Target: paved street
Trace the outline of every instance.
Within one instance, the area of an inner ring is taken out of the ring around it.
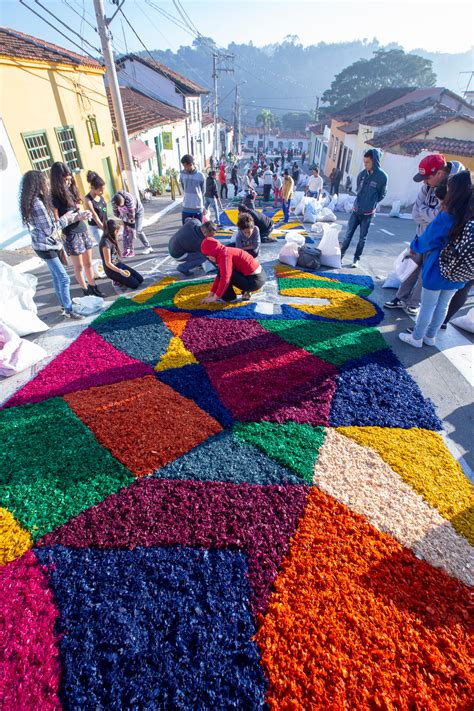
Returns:
[[[473,337],[451,326],[439,337],[439,348],[414,349],[400,342],[397,334],[413,321],[402,311],[386,311],[386,316],[380,327],[388,343],[419,385],[425,395],[433,400],[444,423],[449,445],[470,476],[474,465],[474,454],[472,450],[472,436],[474,413],[472,402],[472,388],[467,379],[470,365],[472,379],[472,355],[467,352],[472,349]],[[359,273],[371,275],[376,283],[372,297],[380,306],[396,292],[382,288],[383,282],[404,242],[410,241],[414,232],[414,225],[411,219],[395,219],[379,213],[371,226],[366,249],[362,257]],[[49,273],[42,267],[33,272],[39,279],[36,299],[40,317],[53,329],[32,339],[42,344],[49,352],[62,350],[73,336],[87,325],[87,321],[80,324],[64,323],[60,316]],[[167,245],[169,238],[181,223],[179,206],[145,229],[154,249],[153,255],[143,255],[138,245],[136,257],[127,261],[144,274],[153,271],[152,281],[160,277],[160,271],[169,272],[174,264],[168,254]],[[29,378],[27,372],[0,383],[0,399],[4,400],[21,383]],[[279,245],[263,244],[261,262],[271,264],[277,256]],[[110,280],[98,282],[108,301],[116,299]],[[81,290],[72,277],[72,297],[81,296]],[[344,264],[351,263],[355,237]],[[461,314],[474,304],[474,295],[471,295]],[[342,231],[347,220],[345,215],[338,213],[338,221],[343,224]],[[98,248],[94,247],[94,257],[98,257]]]

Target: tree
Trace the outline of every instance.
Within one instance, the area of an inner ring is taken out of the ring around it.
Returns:
[[[385,87],[425,87],[434,86],[436,82],[436,76],[432,69],[432,61],[413,54],[407,54],[401,49],[377,49],[372,58],[359,60],[347,67],[335,76],[330,88],[323,93],[322,100],[330,104],[331,108],[341,109]]]
[[[314,114],[307,112],[287,112],[282,117],[282,124],[284,129],[287,130],[304,131],[307,125],[315,120]]]
[[[269,129],[279,126],[279,119],[271,110],[267,109],[262,109],[261,113],[256,117],[256,125],[262,125],[263,129],[263,148],[265,151],[265,135]]]

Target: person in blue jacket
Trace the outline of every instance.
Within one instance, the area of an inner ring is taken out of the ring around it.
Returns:
[[[446,316],[450,302],[456,291],[464,287],[464,282],[454,282],[447,279],[441,274],[439,257],[441,252],[451,240],[458,238],[467,222],[473,218],[474,214],[473,185],[469,171],[463,171],[449,178],[446,197],[442,205],[442,210],[424,232],[412,241],[409,249],[418,254],[426,254],[422,269],[422,292],[420,309],[413,332],[400,333],[399,338],[413,347],[421,348],[423,344],[434,346],[438,332]]]
[[[380,167],[380,150],[374,148],[364,152],[364,168],[357,177],[356,198],[351,216],[349,220],[344,240],[341,246],[341,257],[343,257],[351,242],[356,229],[360,227],[359,240],[355,252],[352,267],[357,268],[365,245],[369,228],[376,210],[376,205],[386,196],[388,176]]]

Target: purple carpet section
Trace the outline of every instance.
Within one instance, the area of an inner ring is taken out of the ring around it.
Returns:
[[[133,549],[138,546],[151,547],[180,545],[203,548],[225,548],[240,549],[248,555],[252,611],[256,614],[265,612],[273,583],[277,575],[282,559],[288,552],[291,538],[304,509],[309,488],[305,485],[267,486],[210,482],[176,481],[153,479],[142,479],[81,514],[38,541],[37,546],[51,546],[57,544],[75,548],[112,548]]]
[[[22,388],[6,403],[7,407],[37,402],[53,397],[90,388],[94,386],[106,385],[154,373],[152,366],[136,360],[132,358],[105,341],[93,329],[88,328],[65,350],[61,353]]]

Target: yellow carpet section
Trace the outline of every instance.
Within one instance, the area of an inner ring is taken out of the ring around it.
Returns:
[[[172,312],[157,308],[155,310],[159,315],[166,326],[176,337],[181,337],[184,330],[191,316],[190,314],[179,312]]]
[[[23,529],[10,512],[4,508],[0,508],[0,565],[3,565],[19,557],[33,546],[33,542],[31,536],[27,531]]]
[[[276,223],[282,220],[284,217],[283,211],[280,209],[281,210],[277,210],[273,216],[271,218],[274,223]]]
[[[240,302],[229,304],[221,302],[207,303],[202,303],[202,301],[209,292],[212,282],[198,284],[192,283],[182,288],[175,296],[173,302],[176,307],[185,310],[194,310],[198,309],[212,311],[217,311],[230,308],[236,308],[248,302]]]
[[[316,275],[297,269],[291,267],[286,265],[275,265],[275,273],[278,278],[315,279]],[[324,277],[318,277],[322,279]]]
[[[347,321],[370,318],[377,313],[373,305],[369,302],[356,295],[346,292],[330,289],[310,287],[311,288],[297,288],[283,289],[280,291],[281,295],[298,297],[319,298],[326,299],[331,303],[323,305],[311,305],[291,304],[292,308],[297,309],[309,314],[319,315],[324,317]]]
[[[421,495],[430,504],[435,507],[445,519],[449,520],[456,531],[464,536],[474,546],[474,487],[464,475],[460,466],[446,447],[441,436],[437,433],[416,428],[409,429],[370,427],[341,427],[336,430],[361,445],[368,447],[378,452],[384,461]]]
[[[167,352],[162,357],[155,367],[156,372],[174,368],[179,368],[191,364],[197,364],[198,362],[192,353],[187,349],[182,341],[179,337],[176,336],[171,339]]]
[[[237,224],[238,216],[238,210],[236,209],[227,209],[226,208],[225,213],[233,224],[235,225]]]
[[[159,292],[171,284],[177,281],[174,277],[167,276],[163,278],[159,281],[138,294],[131,299],[137,303],[143,303],[147,301],[155,294]]]

